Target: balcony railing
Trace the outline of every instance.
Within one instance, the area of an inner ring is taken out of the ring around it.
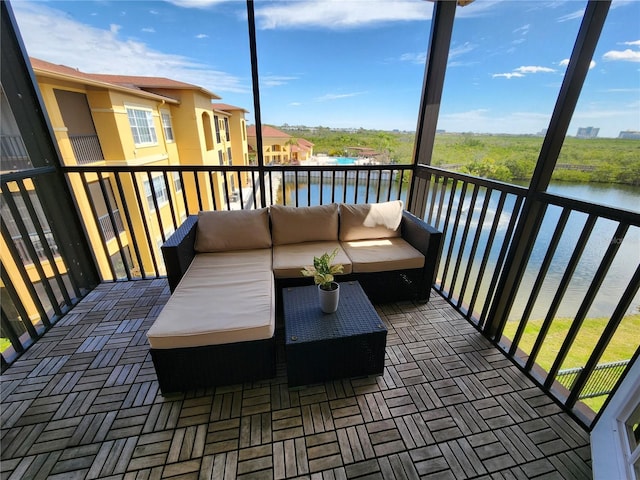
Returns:
[[[33,168],[32,164],[22,138],[20,135],[12,135],[2,134],[0,137],[0,158],[1,160],[0,171],[18,171]]]
[[[70,142],[77,162],[80,166],[86,164],[105,160],[103,154],[99,140],[98,135],[94,134],[90,134],[88,135],[69,135]]]
[[[550,242],[536,236],[524,239],[514,237],[528,193],[525,188],[419,165],[414,169],[411,165],[323,166],[277,166],[263,167],[230,166],[62,167],[77,196],[93,205],[82,211],[86,224],[100,224],[102,233],[94,235],[91,246],[104,281],[161,277],[165,273],[159,247],[187,216],[202,210],[252,209],[275,204],[302,206],[339,202],[360,203],[402,199],[410,209],[443,232],[443,246],[435,288],[444,297],[524,371],[587,427],[594,420],[594,413],[579,401],[585,392],[601,358],[640,286],[640,266],[636,269],[624,292],[608,292],[615,297],[616,306],[576,379],[569,384],[561,380],[561,372],[591,305],[601,288],[606,288],[606,274],[628,232],[640,229],[640,214],[540,193],[536,200],[544,205],[541,221],[555,222],[555,231]],[[577,313],[552,363],[543,370],[536,362],[539,351],[545,344],[548,332],[587,244],[593,241],[593,224],[601,221],[611,222],[613,227],[605,249],[597,254],[590,253],[590,262],[598,265],[590,283],[582,292]],[[514,268],[509,249],[516,243],[525,241],[545,251],[541,265],[527,260],[518,269],[536,272],[533,286],[517,286],[515,296],[524,297],[525,309],[514,317],[494,318],[495,303],[505,295],[500,279],[508,268]],[[547,299],[542,329],[533,340],[533,348],[524,347],[525,329],[543,283],[558,280],[550,278],[548,266],[569,224],[574,226],[574,216],[582,223],[553,298]],[[106,178],[112,185],[113,197],[102,187],[102,202],[111,214],[97,218],[95,199],[88,195],[90,178]],[[504,333],[506,324],[516,326],[509,335]],[[110,239],[115,239],[120,256],[115,254]],[[150,193],[143,190],[145,180],[150,185]],[[235,196],[230,185],[238,187]],[[118,211],[117,204],[127,207]],[[409,198],[410,185],[414,194]]]
[[[124,232],[124,228],[121,217],[119,209],[114,209],[111,216],[108,213],[97,218],[105,238],[107,241],[116,238],[116,230],[119,234]],[[113,218],[116,227],[114,230],[114,226],[111,220]]]
[[[36,233],[28,234],[28,239],[26,239],[22,236],[13,236],[12,241],[16,248],[22,262],[26,265],[32,264],[36,260],[31,258],[30,251],[37,253],[36,254],[37,259],[43,261],[48,259],[48,253],[41,237]],[[55,256],[59,255],[57,245],[51,231],[44,231],[44,237],[49,251]]]

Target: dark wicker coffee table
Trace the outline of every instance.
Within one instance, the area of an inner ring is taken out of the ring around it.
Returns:
[[[288,381],[290,387],[305,385],[343,378],[383,374],[387,330],[368,298],[357,281],[340,283],[340,300],[338,310],[331,314],[322,313],[319,304],[317,286],[283,288],[283,295]]]

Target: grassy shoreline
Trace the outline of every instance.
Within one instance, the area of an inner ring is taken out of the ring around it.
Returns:
[[[632,358],[638,346],[638,333],[640,329],[640,313],[625,316],[598,363],[603,364]],[[594,348],[609,320],[608,318],[586,318],[561,368],[565,369],[584,366],[588,360]],[[536,363],[547,371],[550,369],[572,323],[574,319],[562,318],[557,318],[552,323],[543,345],[536,359]],[[543,320],[532,320],[528,322],[519,345],[524,352],[529,353],[542,326]],[[587,405],[597,413],[606,399],[606,395],[582,400]],[[504,335],[509,338],[513,338],[519,323],[513,320],[505,326]]]
[[[607,348],[598,363],[608,363],[631,358],[638,347],[638,333],[640,329],[640,313],[625,316]],[[584,366],[606,326],[609,320],[608,318],[586,318],[583,323],[562,367],[564,369]],[[535,361],[546,370],[550,369],[572,323],[574,319],[562,318],[557,318],[553,321],[545,340],[544,345]],[[530,320],[527,324],[519,346],[525,352],[529,353],[542,326],[543,320]],[[513,338],[519,322],[508,322],[504,331],[504,335],[509,338]]]

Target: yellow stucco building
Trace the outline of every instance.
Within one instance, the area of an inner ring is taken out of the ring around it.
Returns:
[[[218,95],[198,86],[165,78],[92,74],[33,58],[31,62],[63,163],[68,166],[88,166],[87,172],[73,172],[68,176],[102,279],[123,278],[128,270],[134,276],[162,271],[160,246],[188,214],[196,213],[201,209],[228,209],[231,199],[237,198],[237,190],[247,185],[249,178],[237,174],[207,173],[153,172],[154,166],[248,165],[248,154],[245,109],[212,101],[221,100]],[[16,145],[2,150],[12,151],[12,158],[3,159],[3,170],[12,171],[28,166],[30,162],[19,136],[11,133],[10,109],[3,109],[2,142],[15,140]],[[38,272],[26,251],[20,253],[33,285],[38,285],[41,275],[52,276],[53,272],[45,250],[47,245],[37,252],[43,272]],[[17,289],[26,288],[24,280],[9,267],[12,263],[3,244],[3,262]],[[150,167],[148,172],[132,173],[118,167]],[[7,225],[13,237],[22,237],[17,226]],[[95,173],[94,166],[114,167],[113,171]],[[16,191],[17,209],[21,209],[20,194]],[[57,268],[64,275],[66,268],[61,263]],[[135,253],[130,250],[134,244],[139,248]],[[136,238],[151,240],[135,242]]]

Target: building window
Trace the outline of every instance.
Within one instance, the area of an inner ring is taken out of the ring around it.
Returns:
[[[181,181],[179,172],[172,172],[173,181],[174,187],[175,193],[182,192],[182,183]]]
[[[230,141],[230,134],[228,118],[225,117],[224,120],[224,125],[226,137],[227,142],[228,141]]]
[[[228,147],[227,150],[227,155],[230,166],[232,163],[232,152],[230,147]]]
[[[214,148],[210,118],[209,114],[203,111],[202,116],[202,123],[205,139],[205,146],[207,151],[211,150]]]
[[[217,115],[214,115],[214,119],[216,135],[216,142],[219,143],[221,142],[220,132],[220,128],[219,119]]]
[[[157,138],[151,110],[131,108],[126,109],[131,129],[136,146],[145,145],[153,145],[157,144]]]
[[[163,176],[157,176],[153,178],[153,192],[148,179],[144,179],[144,187],[145,195],[147,199],[148,205],[150,211],[155,211],[155,205],[153,199],[154,191],[156,197],[158,206],[161,207],[169,201],[168,194],[164,180]]]
[[[640,478],[640,402],[624,423],[624,434],[627,438],[628,451],[625,456],[628,460],[628,471],[635,474],[636,478]]]
[[[241,126],[243,141],[246,141],[246,126],[244,120],[241,121]]]
[[[224,161],[223,154],[221,150],[218,150],[219,162],[220,165],[224,165]]]
[[[166,141],[169,142],[175,142],[173,131],[170,113],[167,111],[161,111],[161,117],[162,125]]]

